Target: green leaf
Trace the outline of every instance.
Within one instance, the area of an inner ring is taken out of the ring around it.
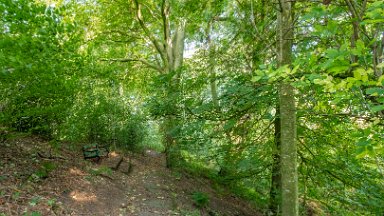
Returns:
[[[358,40],[356,43],[356,47],[353,51],[353,54],[358,55],[362,55],[365,49],[365,45],[363,41],[362,40]]]
[[[382,111],[384,110],[384,105],[379,105],[371,107],[371,109],[373,112],[377,112]]]
[[[36,197],[32,198],[32,199],[29,203],[30,206],[36,206],[38,203],[40,199],[39,197]]]
[[[334,59],[335,59],[340,56],[340,51],[336,49],[329,49],[325,51],[327,52],[326,53],[329,58]]]
[[[374,19],[372,20],[366,20],[362,23],[365,24],[376,24],[381,23],[379,24],[384,23],[384,19]]]
[[[374,96],[384,95],[384,89],[382,88],[374,87],[376,88],[368,88],[366,91],[367,94]]]
[[[290,72],[290,74],[295,74],[299,68],[300,66],[301,65],[296,65]]]
[[[259,65],[259,67],[262,71],[263,70],[267,69],[267,66],[264,64],[260,64],[262,65]]]
[[[370,145],[370,141],[363,138],[359,140],[360,141],[355,144],[360,147],[365,147],[369,145]]]
[[[232,129],[236,123],[237,121],[235,119],[231,119],[230,121],[229,119],[223,127],[223,129],[227,131],[228,130]]]
[[[383,103],[384,105],[384,97],[380,98],[376,100],[380,103]]]
[[[328,68],[328,72],[330,72],[336,74],[343,73],[349,69],[349,66],[345,65],[341,65],[339,66],[330,66],[332,67]]]
[[[254,76],[253,78],[252,76],[251,82],[257,82],[263,78],[260,76]]]
[[[54,199],[49,199],[47,202],[47,203],[49,206],[53,206],[56,202],[56,200]]]
[[[354,73],[354,77],[359,80],[361,80],[362,75],[360,70],[356,70],[352,73]]]
[[[380,63],[375,67],[379,68],[383,68],[384,66],[384,62]]]
[[[364,158],[364,157],[369,155],[369,150],[368,152],[366,148],[360,148],[355,152],[357,153],[356,158],[359,159]]]

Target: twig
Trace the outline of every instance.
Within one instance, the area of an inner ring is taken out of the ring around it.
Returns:
[[[52,160],[59,159],[63,160],[67,160],[68,159],[60,156],[51,156],[53,155],[46,156],[39,152],[37,152],[37,154],[40,158]]]
[[[111,180],[115,180],[115,179],[105,174],[101,173],[100,174],[96,174],[99,176],[110,179]]]

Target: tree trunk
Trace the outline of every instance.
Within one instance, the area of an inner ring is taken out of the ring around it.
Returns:
[[[373,63],[374,73],[376,77],[377,78],[378,78],[383,75],[383,68],[377,68],[377,64],[378,65],[383,62],[383,57],[382,59],[384,48],[384,33],[382,33],[382,39],[377,41],[373,44],[372,53],[373,51]],[[380,37],[378,36],[374,35],[376,36],[374,37]],[[378,31],[379,33],[379,30]]]
[[[298,194],[297,159],[296,132],[296,113],[295,108],[294,89],[290,84],[284,83],[279,87],[280,118],[281,134],[281,153],[280,157],[281,185],[282,189],[281,193],[282,199],[281,210],[283,216],[294,216],[298,215]]]
[[[180,70],[182,66],[183,62],[184,43],[185,35],[186,20],[181,20],[178,25],[172,39],[167,38],[166,42],[167,41],[172,41],[172,43],[166,43],[165,45],[167,52],[167,58],[172,62],[168,62],[168,67],[166,70],[168,73],[176,71],[176,75],[171,81],[170,85],[171,91],[180,92],[179,84],[180,86]],[[178,125],[177,120],[174,116],[168,116],[164,123],[165,125],[164,127],[166,163],[167,168],[171,168],[174,166],[174,162],[178,159],[180,154],[178,152],[176,144],[176,139],[172,132],[177,125]],[[167,30],[165,30],[165,37],[170,37],[171,37]],[[168,26],[169,20],[164,21],[164,25]],[[165,14],[168,20],[169,15]],[[168,95],[171,92],[167,92]]]
[[[207,68],[210,74],[210,87],[212,99],[212,102],[216,111],[219,111],[220,108],[219,105],[218,97],[216,80],[215,63],[215,56],[214,58],[215,52],[215,47],[213,43],[212,42],[210,32],[211,34],[212,23],[210,23],[209,22],[206,33],[207,35],[206,41],[207,39],[208,64],[208,68]]]
[[[163,73],[171,73],[176,72],[176,75],[169,84],[169,89],[165,92],[168,97],[172,97],[171,92],[179,91],[180,77],[180,72],[183,62],[185,32],[186,20],[182,18],[179,18],[175,29],[171,29],[171,5],[169,0],[162,0],[161,8],[162,28],[163,40],[159,40],[155,35],[155,34],[148,29],[144,20],[139,0],[134,0],[133,3],[136,10],[136,17],[140,26],[142,29],[146,38],[150,41],[158,54],[160,55],[163,65],[159,67],[155,66],[144,60],[139,61]],[[173,156],[176,144],[176,140],[172,132],[177,123],[177,119],[172,115],[166,118],[161,126],[164,136],[165,150],[167,162],[167,167],[172,167],[172,160],[177,156]],[[177,110],[176,107],[171,107],[170,110]],[[176,106],[176,104],[172,104],[171,106]]]
[[[172,131],[175,126],[175,124],[176,120],[170,117],[164,121],[163,124],[164,142],[165,146],[166,166],[167,168],[171,168],[174,167],[177,153],[176,155],[175,148],[176,140],[172,132]]]
[[[279,85],[278,92],[278,98],[279,96],[277,113],[280,123],[280,163],[281,185],[281,215],[286,216],[298,216],[298,185],[297,162],[296,130],[296,113],[294,93],[294,89],[288,82],[283,82]],[[278,38],[277,42],[278,66],[289,65],[291,64],[292,45],[293,33],[293,18],[292,1],[284,0],[280,0],[280,9],[278,13],[277,28],[277,34]]]
[[[356,48],[356,43],[359,38],[359,18],[358,13],[355,8],[353,4],[350,0],[345,0],[346,3],[351,14],[352,20],[352,26],[353,32],[351,36],[351,49]],[[355,63],[358,61],[358,57],[356,55],[352,54],[351,57],[351,62]]]
[[[274,122],[274,127],[275,131],[274,136],[274,143],[275,145],[273,151],[272,157],[273,161],[272,168],[271,185],[270,192],[270,198],[269,209],[273,216],[274,215],[278,215],[281,209],[281,183],[280,162],[280,150],[281,146],[280,141],[280,133],[281,135],[280,126],[280,116],[279,112],[280,108],[278,104],[277,103],[276,110],[276,114]]]

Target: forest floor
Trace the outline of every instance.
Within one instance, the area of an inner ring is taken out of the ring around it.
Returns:
[[[195,177],[184,172],[165,169],[165,160],[163,155],[149,150],[144,154],[138,154],[128,157],[112,151],[109,157],[104,159],[99,163],[83,160],[81,149],[70,149],[68,144],[53,148],[53,144],[36,137],[26,135],[12,137],[0,143],[0,216],[24,215],[28,216],[51,215],[128,215],[136,216],[179,215],[191,216],[206,215],[251,216],[262,215],[248,203],[226,192],[208,179]],[[196,200],[200,197],[208,196],[209,200],[203,208],[196,207]],[[112,170],[123,156],[123,161],[117,170]],[[193,198],[193,194],[198,197]]]

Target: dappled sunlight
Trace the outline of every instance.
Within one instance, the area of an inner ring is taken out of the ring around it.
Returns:
[[[314,0],[310,1],[224,0],[218,1],[178,0],[0,0],[0,215],[242,215],[247,216],[270,215],[384,215],[384,0]]]
[[[119,155],[117,152],[113,151],[109,153],[109,156],[112,158],[118,157]]]
[[[97,200],[97,196],[95,194],[87,192],[82,192],[75,190],[70,193],[70,197],[74,200],[80,202],[84,202],[95,201]]]
[[[83,171],[77,168],[70,168],[69,170],[70,174],[82,176],[86,175]]]

